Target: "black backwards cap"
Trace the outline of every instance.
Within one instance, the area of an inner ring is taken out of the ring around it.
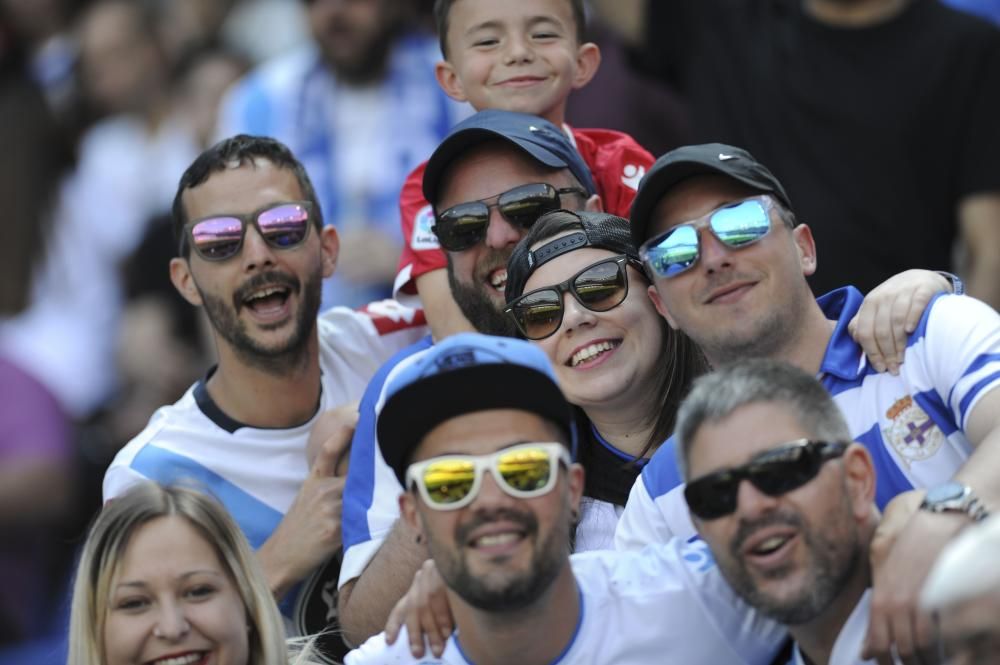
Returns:
[[[422,185],[425,199],[436,206],[443,176],[449,165],[470,148],[487,141],[500,139],[508,142],[544,166],[555,169],[567,168],[590,195],[596,194],[596,187],[589,168],[566,134],[552,123],[538,116],[496,109],[487,109],[474,114],[456,125],[435,150],[427,163]]]
[[[561,236],[533,250],[523,241],[516,246],[508,260],[505,299],[508,303],[523,294],[525,283],[538,267],[560,255],[584,247],[594,247],[608,250],[617,254],[623,254],[637,263],[641,262],[630,232],[630,222],[624,218],[602,212],[556,210],[548,213],[539,218],[536,224],[553,215],[569,215],[579,218],[579,230]]]
[[[683,179],[699,175],[721,175],[729,177],[764,193],[773,194],[788,210],[792,208],[788,195],[776,177],[746,150],[730,145],[718,143],[682,146],[665,154],[657,160],[642,179],[631,208],[631,233],[637,247],[647,239],[647,231],[653,210],[666,193]]]
[[[554,423],[567,434],[571,456],[576,457],[577,439],[573,410],[563,395],[548,357],[538,346],[524,340],[473,333],[459,333],[435,345],[387,379],[384,390],[385,401],[377,420],[377,435],[382,456],[401,484],[405,487],[405,474],[413,451],[430,431],[447,420],[464,414],[495,409],[518,409],[536,414]]]

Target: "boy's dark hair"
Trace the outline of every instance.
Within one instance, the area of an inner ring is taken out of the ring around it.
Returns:
[[[182,201],[183,192],[204,183],[212,174],[223,171],[234,166],[254,165],[258,159],[290,171],[296,176],[304,198],[313,204],[313,221],[318,231],[323,227],[322,213],[313,185],[303,166],[284,144],[272,138],[240,134],[221,141],[204,151],[188,168],[181,177],[172,206],[174,236],[179,248],[179,255],[186,258],[190,255],[190,248],[184,240],[183,230],[188,221]]]
[[[457,0],[435,0],[433,8],[433,14],[439,40],[442,55],[446,60],[448,57],[447,38],[450,10]],[[576,38],[578,44],[583,44],[586,40],[586,17],[584,7],[584,0],[568,0],[576,26]]]

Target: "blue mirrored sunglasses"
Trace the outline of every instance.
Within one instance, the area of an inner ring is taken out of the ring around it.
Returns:
[[[640,257],[652,276],[663,278],[675,277],[695,265],[700,255],[699,229],[707,226],[718,240],[730,249],[738,249],[755,243],[766,235],[771,227],[769,212],[775,204],[768,195],[760,195],[725,205],[697,219],[675,226],[643,243],[639,249]]]

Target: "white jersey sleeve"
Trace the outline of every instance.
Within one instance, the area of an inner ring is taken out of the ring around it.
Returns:
[[[399,516],[398,497],[403,490],[394,473],[382,457],[377,436],[377,419],[385,400],[384,388],[389,378],[420,358],[432,343],[429,335],[393,356],[372,378],[359,407],[359,419],[352,442],[349,469],[344,493],[343,520],[344,557],[340,573],[339,586],[360,576],[383,543]]]
[[[672,538],[678,538],[683,541],[691,540],[697,536],[683,495],[684,485],[676,457],[676,443],[674,437],[670,437],[654,454],[634,483],[624,510],[615,531],[615,547],[619,550],[637,550],[651,544],[668,542]]]

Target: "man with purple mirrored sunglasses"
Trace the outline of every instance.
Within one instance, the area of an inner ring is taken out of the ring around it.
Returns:
[[[170,261],[170,278],[184,300],[205,311],[219,361],[174,404],[157,410],[146,428],[119,452],[104,477],[104,499],[109,502],[140,480],[190,483],[218,497],[233,515],[256,550],[273,592],[282,602],[282,610],[298,633],[328,632],[318,645],[323,657],[334,663],[347,651],[329,617],[335,616],[336,598],[329,593],[340,572],[340,505],[347,434],[329,439],[309,467],[306,451],[311,431],[324,427],[327,411],[358,399],[372,374],[384,360],[425,333],[420,317],[394,303],[375,303],[362,312],[335,306],[318,317],[322,279],[334,273],[339,249],[336,229],[323,223],[313,186],[297,158],[282,144],[270,138],[237,135],[206,150],[182,175],[172,210],[179,255]]]

